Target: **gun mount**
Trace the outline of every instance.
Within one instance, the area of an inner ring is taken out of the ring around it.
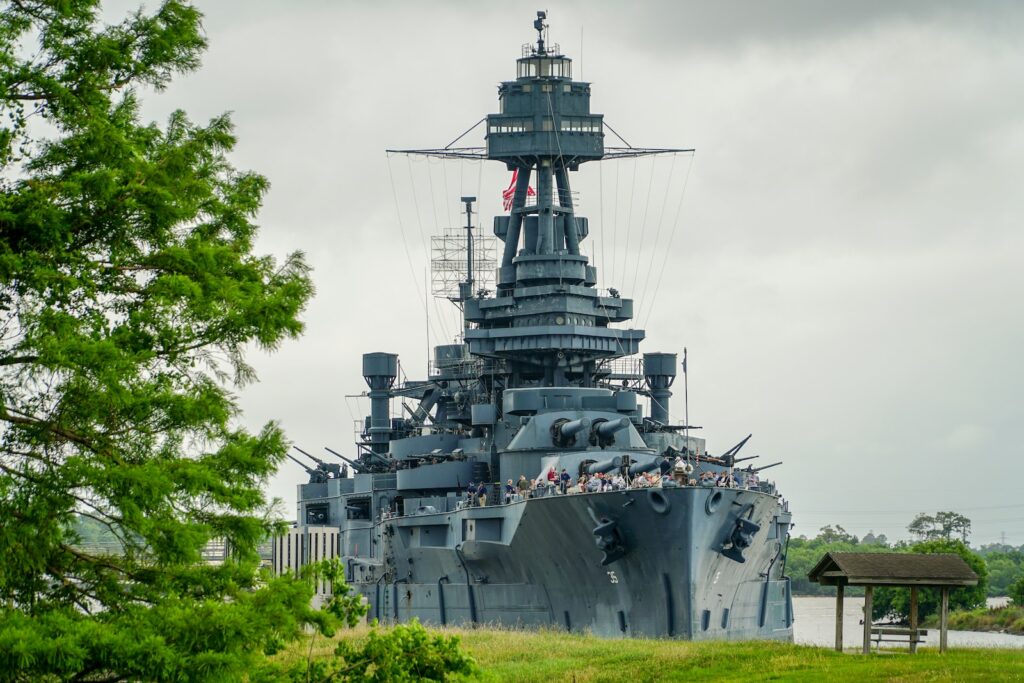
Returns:
[[[285,452],[286,456],[301,467],[309,476],[309,483],[322,483],[327,481],[328,477],[327,472],[319,469],[311,468],[296,458]]]
[[[591,419],[584,417],[579,419],[571,420],[563,419],[557,420],[553,423],[551,429],[552,443],[556,446],[562,448],[570,447],[574,445],[576,441],[577,434],[587,429],[591,426]]]

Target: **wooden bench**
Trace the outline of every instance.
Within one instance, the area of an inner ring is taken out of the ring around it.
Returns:
[[[878,647],[884,642],[895,642],[908,644],[915,643],[919,644],[924,642],[924,638],[928,633],[928,630],[919,628],[915,630],[904,627],[872,627],[870,630],[872,642]]]

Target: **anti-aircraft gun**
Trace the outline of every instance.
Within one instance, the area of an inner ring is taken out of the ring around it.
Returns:
[[[301,467],[309,476],[309,484],[327,482],[328,477],[326,472],[318,468],[314,469],[309,467],[304,463],[291,455],[287,453],[285,455]]]
[[[365,451],[353,460],[346,457],[334,450],[325,446],[325,450],[339,458],[354,469],[356,473],[387,472],[391,465],[391,461],[371,451]]]
[[[293,446],[293,448],[316,463],[316,471],[323,473],[325,480],[329,478],[343,478],[347,475],[347,471],[344,475],[342,471],[342,466],[334,463],[328,463],[305,451],[297,446]]]

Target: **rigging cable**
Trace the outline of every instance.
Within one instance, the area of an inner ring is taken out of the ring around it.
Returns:
[[[639,245],[634,271],[634,276],[630,291],[631,296],[635,297],[637,293],[636,287],[639,274],[640,263],[645,243],[644,239],[651,195],[654,183],[657,156],[652,154],[648,189],[643,212],[643,216],[641,224]]]
[[[412,155],[406,155],[408,166],[408,172],[416,217],[423,249],[425,256],[429,263],[431,256],[431,252],[422,223],[422,217],[416,190],[416,185],[412,170]],[[434,302],[434,307],[438,317],[438,323],[441,329],[443,339],[449,339],[448,325],[444,317],[444,312],[440,307],[435,297]]]
[[[639,157],[633,157],[633,171],[632,176],[629,206],[626,225],[626,240],[623,252],[623,284],[628,274],[626,270],[628,264],[632,219],[633,213],[633,205],[635,197],[637,172],[639,161]]]
[[[455,224],[452,217],[451,210],[452,201],[450,199],[451,195],[447,172],[447,163],[448,159],[442,157],[441,164],[444,182],[444,197],[443,204],[445,208],[447,216],[447,225],[446,229],[450,228],[454,228]],[[466,161],[459,160],[460,165]],[[460,197],[462,195],[460,186]]]
[[[621,168],[619,160],[614,160],[616,170],[614,192],[613,191],[614,205],[614,209],[612,219],[612,247],[611,264],[608,285],[611,286],[615,284],[616,265],[617,259],[617,242],[618,210],[619,206],[618,195],[620,171]]]
[[[601,263],[600,270],[603,271],[607,262],[605,258],[605,247],[606,237],[604,217],[603,176],[603,163],[599,161],[597,165],[599,169],[599,201],[600,239],[600,245]],[[598,233],[595,230],[595,236]]]
[[[415,272],[415,269],[409,248],[400,207],[397,196],[397,192],[392,169],[391,158],[391,154],[387,154],[389,176],[396,213],[404,250],[408,261],[410,275]],[[429,316],[424,298],[418,282],[416,278],[412,277],[413,283],[417,293],[417,299],[423,301],[425,315]],[[430,344],[429,333],[428,335],[428,347]],[[436,331],[434,333],[436,337]]]
[[[637,310],[639,314],[643,312],[650,281],[651,272],[653,268],[655,256],[658,252],[657,248],[662,230],[670,190],[672,186],[672,180],[678,157],[678,153],[673,153],[672,159],[662,204],[660,212],[650,259],[646,271],[644,283],[640,295],[640,301]]]
[[[650,306],[644,321],[643,327],[646,328],[646,325],[655,307],[659,293],[666,266],[671,252],[671,248],[677,229],[682,206],[695,157],[695,153],[690,158],[680,195],[668,242],[651,301]]]

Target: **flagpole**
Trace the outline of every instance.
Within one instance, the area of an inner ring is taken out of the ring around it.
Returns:
[[[687,356],[687,350],[684,346],[684,357],[682,365],[684,376],[684,430],[687,452],[690,451],[688,410],[688,379]]]

